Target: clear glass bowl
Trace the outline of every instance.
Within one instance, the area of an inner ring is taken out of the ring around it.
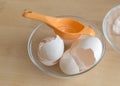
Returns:
[[[120,5],[113,7],[105,16],[103,20],[103,32],[106,39],[112,47],[113,48],[119,52],[120,52],[120,34],[116,34],[116,33],[113,28],[113,24],[115,23],[116,18],[120,17]]]
[[[104,38],[102,34],[99,30],[97,26],[96,28],[96,25],[87,20],[84,19],[80,17],[72,16],[68,16],[69,15],[65,16],[58,16],[61,17],[66,17],[74,19],[81,22],[82,23],[93,28],[95,30],[96,34],[97,37],[101,40],[102,44],[102,53],[100,58],[99,61],[98,61],[89,68],[84,71],[83,71],[80,73],[71,75],[67,75],[62,72],[61,71],[58,66],[60,65],[56,64],[55,66],[49,67],[43,65],[39,60],[37,55],[38,47],[39,44],[41,40],[45,38],[50,36],[54,36],[55,34],[53,30],[45,24],[42,23],[35,28],[32,32],[29,38],[28,42],[28,46],[27,50],[28,48],[28,53],[30,58],[32,62],[38,69],[46,74],[51,75],[49,76],[62,77],[70,77],[79,75],[84,73],[88,71],[94,67],[99,63],[102,58],[104,54],[105,49],[105,45]]]

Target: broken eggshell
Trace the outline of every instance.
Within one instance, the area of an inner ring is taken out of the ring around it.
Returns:
[[[94,37],[89,37],[85,39],[80,40],[82,39],[80,39],[76,40],[72,45],[70,49],[65,52],[60,60],[60,63],[59,64],[61,69],[64,73],[69,75],[74,74],[80,73],[80,72],[85,70],[93,66],[95,62],[96,62],[100,59],[102,52],[102,44],[100,40],[98,39],[100,38]]]
[[[38,56],[41,62],[42,63],[47,66],[51,66],[57,63],[57,60],[63,55],[64,49],[64,43],[62,39],[57,35],[56,37],[49,37],[40,42],[38,52]]]
[[[60,65],[60,69],[66,74],[70,75],[80,73],[80,72],[85,70],[90,66],[93,64],[94,64],[95,58],[94,60],[94,55],[91,49],[85,49],[79,48],[79,51],[78,48],[76,53],[76,51],[71,53],[70,49],[65,52],[60,60],[59,65]]]
[[[85,49],[91,49],[93,51],[96,62],[101,58],[102,50],[102,44],[99,38],[95,37],[89,37],[89,38],[81,40],[78,40],[73,43],[71,49],[75,47],[77,47]]]

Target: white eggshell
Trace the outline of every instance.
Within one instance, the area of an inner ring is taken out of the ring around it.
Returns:
[[[52,66],[50,65],[49,65],[49,61],[51,65],[52,62],[54,66],[54,64],[62,55],[64,51],[64,43],[62,39],[58,36],[56,36],[53,40],[53,38],[52,36],[50,41],[49,38],[50,40],[50,36],[47,40],[47,38],[42,42],[39,44],[39,52],[38,50],[39,54],[39,56],[38,54],[39,58],[43,61],[40,61],[44,64],[45,62],[45,66],[48,62],[48,65],[46,66]]]
[[[100,38],[94,37],[88,37],[85,39],[80,40],[80,39],[76,41],[72,44],[71,48],[66,51],[65,52],[60,60],[59,64],[60,66],[60,68],[64,73],[69,75],[74,74],[80,73],[82,71],[87,70],[85,69],[89,68],[94,65],[94,63],[100,59],[102,52],[102,44],[100,40],[98,39]]]
[[[80,70],[84,70],[89,67],[93,65],[95,63],[95,59],[93,51],[90,49],[84,49],[79,47],[75,47],[71,49],[70,50],[70,54],[72,55],[79,66]]]
[[[58,61],[55,61],[44,58],[44,56],[39,54],[39,53],[38,51],[38,56],[41,63],[47,66],[51,66],[56,64]],[[43,57],[43,58],[42,59],[42,57]]]
[[[62,58],[60,59],[59,64],[61,69],[65,74],[69,74],[70,75],[79,73],[79,67],[76,63],[72,56],[69,54],[69,50],[67,50],[64,54]]]
[[[94,37],[90,37],[88,38],[83,40],[79,40],[75,43],[72,45],[75,46],[85,49],[90,49],[94,52],[94,56],[97,62],[100,58],[102,53],[102,44],[100,40],[98,39],[100,38]]]
[[[85,70],[93,65],[95,61],[94,55],[91,49],[84,49],[76,47],[71,49],[70,49],[65,52],[60,60],[60,64],[59,62],[60,68],[64,73],[69,75],[74,74],[80,73],[80,72]]]

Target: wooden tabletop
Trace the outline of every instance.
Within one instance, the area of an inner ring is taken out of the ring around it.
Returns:
[[[79,16],[93,21],[101,27],[102,22],[105,15],[111,8],[119,4],[120,4],[120,0],[0,0],[0,86],[120,86],[120,54],[119,54],[112,49],[110,45],[106,41],[106,52],[101,62],[93,69],[92,70],[77,77],[72,78],[68,79],[60,79],[52,77],[46,75],[40,71],[33,65],[28,56],[26,47],[27,45],[28,38],[33,28],[40,23],[32,20],[22,18],[22,13],[24,9],[30,9],[44,14],[53,16],[64,15],[70,15]]]

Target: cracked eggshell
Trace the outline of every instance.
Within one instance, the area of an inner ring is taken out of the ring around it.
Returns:
[[[100,38],[94,37],[89,37],[81,40],[79,39],[75,41],[72,45],[70,49],[65,52],[60,60],[59,65],[60,65],[60,69],[66,74],[70,75],[79,73],[93,66],[95,62],[96,62],[100,59],[102,52],[102,44],[100,40],[98,39]]]
[[[65,52],[60,60],[59,66],[60,64],[60,69],[66,74],[70,75],[79,73],[87,69],[88,68],[89,68],[94,64],[95,60],[94,55],[91,49],[84,49],[76,47],[71,49],[70,49]]]
[[[68,49],[67,51],[64,52],[66,53],[64,53],[62,58],[60,59],[59,64],[60,68],[65,74],[69,74],[70,75],[79,73],[79,67],[76,63],[72,56],[70,54]]]
[[[42,55],[41,56],[39,52],[38,51],[38,56],[41,63],[47,66],[51,66],[56,64],[58,61],[56,61],[50,60],[46,58]]]
[[[81,40],[79,40],[73,43],[72,47],[76,47],[74,46],[79,47],[85,49],[91,49],[93,51],[96,62],[100,59],[102,52],[102,44],[99,38],[95,37],[89,37],[89,38]]]
[[[55,64],[56,62],[57,64],[57,61],[62,55],[64,51],[64,43],[62,39],[57,35],[56,37],[51,37],[44,39],[41,43],[40,41],[39,47],[38,56],[40,60],[44,65],[51,66]]]

